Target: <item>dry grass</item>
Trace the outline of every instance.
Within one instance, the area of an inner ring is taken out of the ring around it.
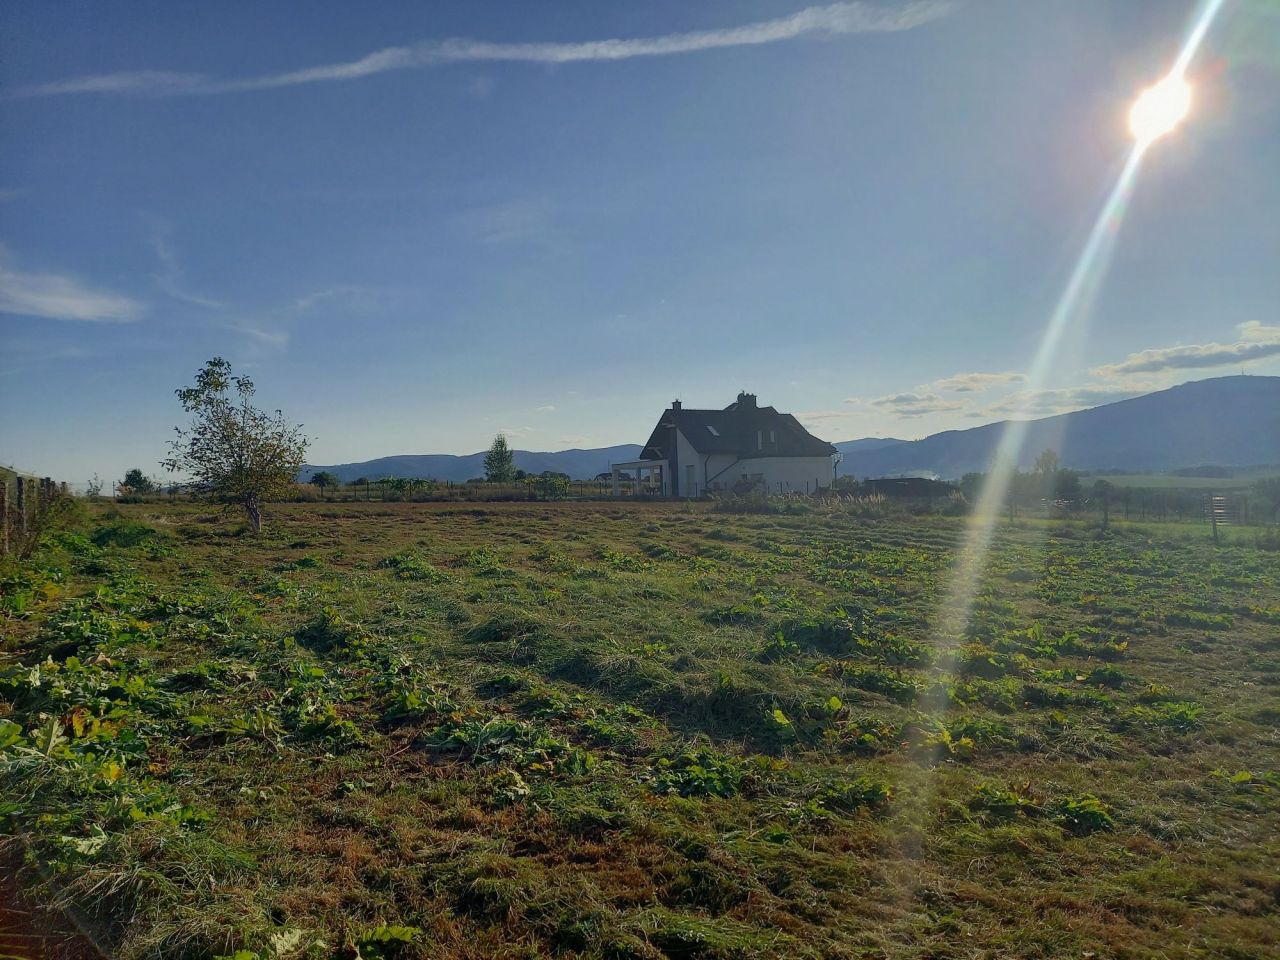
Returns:
[[[679,504],[284,504],[258,540],[185,506],[135,505],[48,550],[37,573],[5,583],[6,596],[31,595],[5,631],[21,664],[77,657],[90,673],[58,694],[9,678],[0,706],[21,729],[0,784],[10,823],[35,832],[64,892],[91,902],[120,956],[229,954],[472,957],[1272,957],[1279,948],[1280,575],[1274,556],[1249,547],[1038,525],[1003,529],[958,667],[940,657],[931,625],[962,519],[841,515],[729,516]],[[110,734],[73,735],[41,761],[39,725],[82,702],[91,716],[117,718]],[[118,815],[125,801],[152,811],[179,800],[202,814]],[[104,781],[101,758],[119,755],[122,775]],[[938,717],[921,711],[939,689],[947,706]]]

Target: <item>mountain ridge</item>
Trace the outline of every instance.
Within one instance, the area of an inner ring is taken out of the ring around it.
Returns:
[[[1165,471],[1207,464],[1241,466],[1280,463],[1280,377],[1236,375],[1188,382],[1129,399],[1030,421],[1018,466],[1028,469],[1042,449],[1054,448],[1064,466],[1085,470],[1120,469]],[[834,443],[844,457],[839,473],[862,477],[927,473],[948,478],[987,469],[1008,420],[965,429],[944,431],[916,440],[868,437]],[[461,482],[483,476],[484,451],[466,455],[431,454],[391,456],[337,465],[305,465],[299,475],[304,479],[323,469],[345,482],[386,477],[419,477]],[[576,479],[589,479],[609,469],[610,463],[636,459],[641,444],[620,444],[598,448],[575,448],[559,451],[513,450],[515,466],[529,473],[564,472]]]
[[[1280,377],[1238,375],[1187,382],[1170,388],[1087,409],[1030,420],[1017,465],[1028,469],[1043,449],[1055,449],[1063,466],[1081,470],[1118,469],[1165,471],[1204,464],[1238,467],[1280,463]],[[863,477],[926,472],[948,478],[988,469],[1008,421],[1000,421],[972,428],[947,431],[884,448],[846,456],[842,471]]]

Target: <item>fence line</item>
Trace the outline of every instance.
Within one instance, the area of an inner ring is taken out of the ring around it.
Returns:
[[[0,476],[0,556],[16,555],[21,559],[29,555],[46,521],[61,499],[68,497],[68,486],[65,482],[59,483],[48,477],[39,478],[14,472],[13,478],[14,494],[12,505],[9,496],[9,478]]]

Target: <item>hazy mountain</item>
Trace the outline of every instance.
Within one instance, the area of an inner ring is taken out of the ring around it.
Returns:
[[[331,472],[345,483],[361,477],[373,480],[385,477],[428,478],[458,482],[483,477],[485,451],[469,455],[430,454],[390,456],[369,461],[336,465],[305,465],[299,475],[305,480],[320,470]],[[609,469],[611,463],[636,459],[642,448],[637,444],[624,444],[605,448],[576,449],[554,452],[513,451],[515,468],[534,474],[549,470],[566,473],[575,479],[589,479]]]
[[[902,440],[893,438],[863,438],[859,439],[833,443],[839,451],[847,457],[851,455],[866,453],[906,442]]]
[[[1280,463],[1280,377],[1233,376],[1192,382],[1128,400],[1030,422],[1019,466],[1029,468],[1040,451],[1050,447],[1058,452],[1063,465],[1079,469],[1171,470],[1207,464],[1238,466]],[[934,474],[948,478],[987,469],[1004,429],[1004,421],[965,430],[948,431],[910,442],[891,438],[864,438],[834,444],[845,455],[839,474],[861,477],[907,474]],[[463,456],[433,454],[386,457],[364,462],[303,468],[301,478],[325,469],[347,482],[358,478],[415,477],[462,481],[483,476],[484,452]],[[635,459],[642,448],[636,443],[608,447],[547,452],[514,451],[515,466],[528,472],[561,471],[576,479],[588,479],[609,469],[610,463]]]
[[[1085,410],[1031,421],[1018,465],[1026,470],[1046,447],[1058,452],[1062,465],[1077,469],[1119,469],[1164,471],[1204,464],[1240,466],[1280,463],[1280,377],[1232,376],[1185,383],[1173,388]],[[881,448],[847,453],[840,471],[861,477],[930,472],[949,479],[988,468],[1004,429],[1004,421],[965,430],[949,431]]]

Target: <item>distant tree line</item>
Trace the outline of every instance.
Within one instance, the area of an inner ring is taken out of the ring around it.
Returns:
[[[1101,476],[1091,477],[1062,466],[1055,450],[1045,450],[1039,455],[1030,471],[1013,470],[1004,506],[1014,518],[1021,511],[1044,509],[1068,515],[1086,509],[1100,514],[1105,525],[1115,515],[1127,520],[1189,520],[1204,516],[1207,498],[1216,494],[1212,489],[1177,487],[1147,487],[1115,483]],[[1251,487],[1231,489],[1224,494],[1235,506],[1254,504],[1249,517],[1272,523],[1280,519],[1280,476],[1256,481]],[[987,473],[975,472],[963,475],[958,486],[971,504],[976,502],[987,479]]]

